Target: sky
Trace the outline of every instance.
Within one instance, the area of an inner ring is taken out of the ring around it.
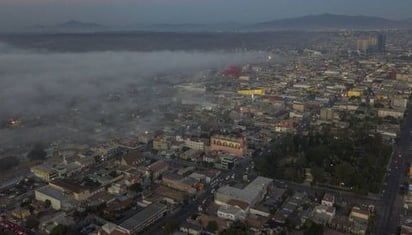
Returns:
[[[0,30],[8,30],[36,25],[52,25],[62,23],[71,20],[76,20],[101,24],[108,26],[128,26],[142,24],[164,24],[199,23],[203,24],[216,23],[253,23],[277,19],[314,14],[329,13],[357,15],[379,16],[393,19],[412,18],[412,0],[0,0]]]

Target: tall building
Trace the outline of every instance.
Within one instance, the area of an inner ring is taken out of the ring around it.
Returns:
[[[379,52],[383,52],[385,51],[386,37],[384,34],[379,34],[377,37],[377,51]]]
[[[373,36],[357,40],[357,50],[364,53],[383,52],[385,51],[386,37],[384,34],[378,34],[377,36]]]
[[[373,37],[367,37],[369,38],[359,39],[357,42],[357,50],[358,50],[364,53],[373,52],[375,48],[377,45],[377,38]]]

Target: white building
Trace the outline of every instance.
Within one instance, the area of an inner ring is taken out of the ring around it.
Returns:
[[[220,218],[221,218],[234,221],[238,220],[242,220],[245,219],[247,214],[246,211],[245,211],[240,208],[233,206],[220,206],[217,212],[217,216]]]
[[[331,222],[335,215],[336,209],[335,207],[331,207],[323,205],[318,205],[313,209],[311,218],[315,221],[314,222],[321,224],[326,224]]]
[[[253,181],[243,189],[236,188],[229,186],[224,186],[219,188],[215,194],[215,203],[218,205],[222,205],[229,206],[231,201],[239,201],[243,203],[246,203],[249,207],[253,207],[255,204],[264,199],[269,187],[272,183],[272,179],[267,178],[259,176]]]
[[[51,204],[51,207],[56,210],[67,209],[71,208],[72,204],[70,203],[70,199],[61,192],[48,185],[46,185],[35,190],[35,198],[36,200],[44,202],[48,200]]]

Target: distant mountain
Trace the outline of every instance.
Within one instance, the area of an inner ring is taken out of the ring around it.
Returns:
[[[235,23],[231,23],[209,24],[198,24],[188,23],[186,24],[155,24],[137,25],[129,27],[130,28],[137,30],[153,31],[160,32],[206,32],[227,31],[233,31],[241,28],[245,26]]]
[[[98,31],[102,31],[107,30],[105,26],[93,23],[90,23],[82,22],[74,20],[71,20],[60,24],[48,26],[46,25],[33,25],[30,29],[35,31],[56,32],[79,32]]]
[[[105,28],[105,26],[93,23],[88,23],[72,20],[71,20],[64,23],[53,26],[56,28],[71,29],[100,29]]]
[[[246,32],[261,31],[284,30],[328,30],[351,29],[365,30],[388,29],[412,29],[412,18],[401,20],[392,20],[379,17],[364,16],[360,15],[356,16],[329,14],[321,14],[319,15],[313,15],[269,21],[251,25],[247,25],[230,22],[225,23],[207,24],[147,24],[123,25],[108,27],[94,23],[89,23],[73,20],[68,21],[60,24],[50,26],[40,25],[33,25],[27,30],[31,31],[52,32],[112,32],[135,31],[173,32]]]
[[[399,28],[410,28],[411,24],[406,21],[401,21],[391,20],[379,17],[364,16],[358,15],[360,16],[339,15],[331,14],[322,14],[320,15],[310,15],[301,17],[284,19],[265,22],[254,25],[252,28],[260,30],[275,30],[296,29],[300,30],[327,29],[376,29]]]
[[[408,18],[408,19],[403,20],[403,22],[410,23],[408,24],[412,24],[412,18]]]
[[[185,24],[146,24],[124,25],[109,27],[93,23],[88,23],[72,20],[64,23],[51,26],[39,25],[34,25],[29,28],[29,30],[48,32],[48,31],[55,32],[80,32],[97,31],[112,32],[121,31],[119,32],[128,31],[143,31],[166,32],[206,32],[229,31],[234,31],[245,26],[235,23],[206,24],[193,24],[189,23]]]

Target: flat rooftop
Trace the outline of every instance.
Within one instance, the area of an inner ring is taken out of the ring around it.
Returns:
[[[66,199],[66,196],[61,192],[49,185],[47,185],[36,189],[35,191],[39,192],[48,196],[56,199],[62,201]]]
[[[153,203],[142,210],[128,219],[121,223],[120,226],[130,231],[134,230],[144,224],[153,217],[154,217],[159,213],[166,210],[168,206],[158,203]]]

